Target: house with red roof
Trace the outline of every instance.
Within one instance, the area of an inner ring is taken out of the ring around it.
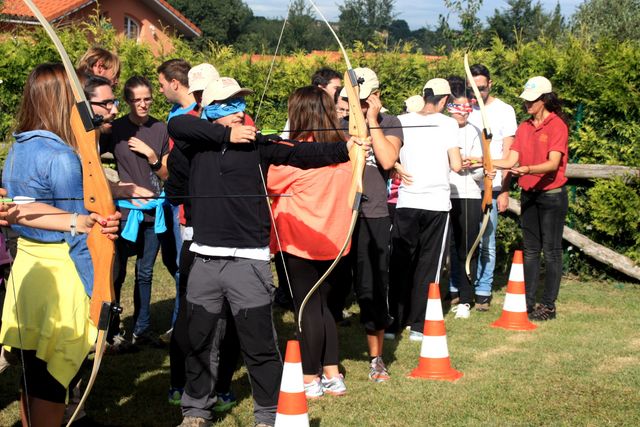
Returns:
[[[202,32],[197,26],[164,0],[32,0],[50,23],[56,26],[66,26],[88,21],[91,17],[97,14],[101,17],[108,19],[118,34],[136,41],[149,44],[155,53],[168,52],[172,49],[170,35],[174,34],[189,39],[202,36]],[[0,10],[0,29],[7,31],[20,27],[35,25],[40,25],[31,11],[22,0],[4,0]]]

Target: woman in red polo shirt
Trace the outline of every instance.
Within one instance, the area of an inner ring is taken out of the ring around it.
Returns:
[[[530,320],[553,320],[556,316],[555,302],[558,295],[562,273],[562,234],[568,206],[567,192],[564,186],[567,181],[565,174],[568,158],[568,129],[558,96],[553,92],[551,82],[543,76],[537,76],[528,80],[520,97],[525,100],[524,105],[531,117],[519,125],[508,159],[502,160],[493,160],[494,167],[508,169],[510,173],[518,177],[518,183],[521,188],[521,226],[523,231],[524,253],[524,268],[527,308]],[[535,306],[536,291],[538,287],[541,252],[544,253],[545,277],[544,291],[539,305]]]
[[[351,210],[345,192],[351,182],[351,164],[347,162],[315,169],[301,169],[290,166],[270,166],[267,185],[269,193],[292,193],[292,197],[275,198],[272,206],[277,236],[272,232],[271,247],[273,253],[282,250],[290,283],[296,315],[304,297],[337,256],[350,225]],[[334,273],[311,297],[303,313],[301,341],[301,351],[305,393],[308,398],[316,398],[325,394],[342,395],[347,391],[338,369],[338,339],[335,321],[326,303],[331,285],[342,285],[331,281],[338,279]],[[323,89],[313,86],[298,88],[289,98],[290,139],[312,143],[334,142],[349,139],[339,128],[333,100]]]

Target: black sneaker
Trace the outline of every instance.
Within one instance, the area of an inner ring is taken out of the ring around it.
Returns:
[[[139,351],[139,348],[135,344],[130,341],[126,340],[123,335],[115,335],[109,343],[108,341],[105,351],[108,354],[116,355],[121,354],[134,353]]]
[[[158,348],[162,348],[166,346],[160,339],[154,336],[147,334],[143,334],[139,335],[133,334],[132,344],[138,346],[148,346]]]
[[[490,306],[491,296],[477,295],[476,296],[476,302],[475,307],[476,311],[485,312],[489,311]]]
[[[529,314],[529,320],[542,321],[551,320],[556,318],[556,312],[555,308],[549,307],[543,304],[539,304],[534,311]]]
[[[450,292],[449,294],[451,306],[453,306],[459,304],[460,299],[459,297],[459,293],[457,292]]]

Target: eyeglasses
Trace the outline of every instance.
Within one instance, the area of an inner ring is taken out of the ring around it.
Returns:
[[[153,98],[149,97],[145,97],[147,98],[136,98],[128,100],[128,102],[135,104],[140,104],[142,103],[149,104],[153,102]]]
[[[91,101],[90,104],[93,105],[99,106],[107,110],[111,110],[113,107],[118,108],[119,105],[119,101],[114,99],[108,99],[110,100],[98,101]]]

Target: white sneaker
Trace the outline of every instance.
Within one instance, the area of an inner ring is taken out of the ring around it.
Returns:
[[[304,383],[304,389],[307,399],[313,399],[318,398],[323,396],[323,386],[321,382],[320,378],[315,378],[312,382],[308,383]]]
[[[326,393],[335,396],[341,396],[346,394],[347,389],[342,374],[338,374],[338,375],[331,378],[330,379],[323,375],[321,380],[322,388],[323,393]]]
[[[466,319],[470,317],[470,304],[466,303],[462,304],[459,304],[451,310],[452,312],[456,313],[455,318],[457,318]]]
[[[418,342],[422,342],[423,338],[423,333],[419,333],[421,332],[411,330],[409,336],[409,340],[411,341]]]

